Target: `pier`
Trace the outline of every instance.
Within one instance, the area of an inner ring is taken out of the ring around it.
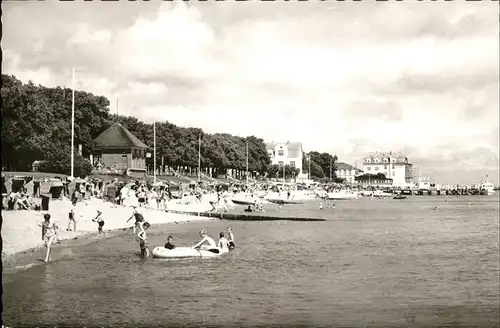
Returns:
[[[270,215],[266,215],[261,212],[256,212],[242,214],[238,213],[230,213],[208,212],[191,212],[173,211],[169,210],[168,213],[182,214],[195,216],[199,216],[210,217],[229,220],[248,221],[276,221],[280,220],[291,221],[308,221],[312,222],[323,221],[327,220],[320,218],[291,217],[279,217]]]

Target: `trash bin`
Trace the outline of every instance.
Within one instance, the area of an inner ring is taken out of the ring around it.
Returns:
[[[41,195],[41,210],[44,211],[48,211],[49,209],[49,203],[51,195]]]

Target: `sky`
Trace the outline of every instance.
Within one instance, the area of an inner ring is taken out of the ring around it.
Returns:
[[[314,2],[84,2],[4,2],[3,6],[2,72],[36,84],[71,87],[71,70],[75,68],[76,88],[107,97],[110,101],[110,112],[137,117],[146,122],[166,120],[182,127],[199,127],[209,133],[223,132],[242,136],[255,135],[267,141],[300,141],[306,152],[312,150],[336,154],[340,161],[361,166],[363,156],[375,151],[403,151],[418,172],[438,183],[478,183],[487,173],[492,183],[499,184],[499,15],[497,2]]]

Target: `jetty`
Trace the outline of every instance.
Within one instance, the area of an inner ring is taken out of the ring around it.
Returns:
[[[326,219],[320,218],[293,217],[282,217],[267,215],[261,212],[251,212],[243,214],[237,213],[230,213],[208,212],[189,212],[168,210],[166,211],[170,213],[181,214],[195,216],[199,216],[210,217],[228,220],[251,221],[276,221],[280,220],[293,221],[308,221],[312,222],[316,221],[326,221]]]

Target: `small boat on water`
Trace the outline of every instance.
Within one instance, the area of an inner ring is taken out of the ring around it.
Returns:
[[[489,196],[490,195],[495,195],[494,185],[490,182],[486,180],[485,182],[481,183],[480,190],[480,194]],[[487,175],[486,179],[488,177]]]
[[[218,248],[204,249],[196,249],[189,247],[177,247],[173,249],[168,249],[164,247],[155,247],[152,251],[152,258],[171,259],[194,258],[211,258],[218,257],[225,254],[222,250]]]
[[[408,197],[401,195],[397,195],[392,198],[398,200],[406,199]]]

